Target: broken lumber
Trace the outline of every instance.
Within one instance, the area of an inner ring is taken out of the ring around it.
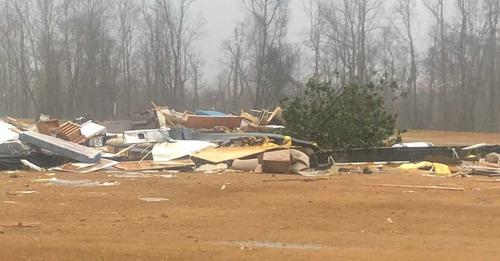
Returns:
[[[42,170],[44,169],[32,163],[25,159],[21,159],[20,162],[27,167],[31,169],[36,171],[40,172],[44,171]]]
[[[363,184],[363,186],[367,186],[386,187],[405,188],[424,189],[446,190],[455,191],[463,191],[466,189],[462,188],[453,187],[435,186],[425,186],[409,185],[389,184]]]
[[[136,171],[155,170],[159,170],[180,169],[193,166],[196,164],[192,160],[188,159],[187,160],[181,159],[183,160],[173,160],[166,162],[142,161],[137,161],[121,162],[115,165],[115,167],[121,170],[130,171]]]

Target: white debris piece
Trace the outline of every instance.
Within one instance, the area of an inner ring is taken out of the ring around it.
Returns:
[[[402,143],[396,144],[391,147],[395,148],[422,148],[431,147],[435,146],[431,143],[425,142],[412,142],[408,143]]]
[[[3,142],[18,140],[19,138],[19,134],[13,130],[17,129],[12,125],[0,120],[0,143],[5,143]]]
[[[195,153],[210,147],[216,147],[216,145],[212,143],[203,141],[191,140],[180,140],[173,142],[168,142],[160,143],[155,145],[152,151],[153,158],[155,162],[167,162],[172,160],[181,158],[186,156],[190,156]]]
[[[91,121],[89,121],[81,125],[81,129],[80,130],[82,134],[83,135],[88,138],[94,137],[94,136],[106,133],[106,127],[103,126],[95,123]]]

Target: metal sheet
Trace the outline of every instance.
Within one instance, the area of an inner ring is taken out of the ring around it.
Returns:
[[[81,162],[88,163],[95,163],[99,161],[101,157],[101,152],[97,150],[74,143],[43,134],[27,131],[20,134],[19,137],[20,140],[27,143],[41,148],[51,152],[57,155],[71,159]]]
[[[90,138],[96,136],[100,134],[105,134],[106,132],[106,127],[103,126],[95,123],[91,121],[89,121],[81,125],[81,132],[85,137]]]
[[[155,143],[164,142],[170,140],[169,133],[169,128],[164,128],[162,129],[156,129],[140,130],[128,131],[124,132],[124,141],[125,145],[128,145],[142,143]]]

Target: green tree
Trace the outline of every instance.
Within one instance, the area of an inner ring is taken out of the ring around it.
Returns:
[[[292,136],[317,142],[323,147],[336,148],[371,147],[384,145],[384,140],[395,134],[395,116],[389,115],[384,109],[383,100],[379,93],[385,82],[358,84],[354,83],[344,86],[332,86],[331,82],[322,82],[314,78],[308,81],[304,95],[293,98],[285,101],[284,108],[284,117],[287,123],[286,133]]]

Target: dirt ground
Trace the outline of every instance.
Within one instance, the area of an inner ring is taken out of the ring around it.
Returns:
[[[399,171],[389,171],[368,175],[349,174],[318,181],[279,181],[300,178],[296,176],[250,174],[179,174],[153,173],[151,177],[119,177],[107,172],[91,174],[58,173],[6,172],[0,173],[0,260],[498,260],[500,253],[500,185],[491,178],[444,178],[424,176],[424,171],[406,173]],[[59,179],[72,180],[117,181],[119,185],[96,187],[69,187],[48,185],[47,180],[55,176]],[[367,184],[439,185],[464,188],[464,191],[451,191],[367,186]],[[139,198],[161,198],[169,200],[158,202],[147,202]]]
[[[496,133],[482,133],[460,132],[431,131],[416,130],[411,130],[405,133],[402,133],[402,137],[404,142],[430,142],[436,145],[454,145],[465,146],[482,143],[500,144],[500,134]]]

